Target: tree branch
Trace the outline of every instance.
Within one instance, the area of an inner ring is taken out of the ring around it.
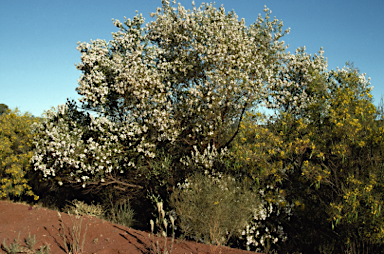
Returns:
[[[220,151],[222,149],[220,148],[226,147],[231,143],[238,133],[242,119],[243,119],[243,116],[245,112],[246,108],[248,104],[247,102],[246,102],[243,107],[239,122],[236,130],[234,134],[228,141],[225,145],[219,148]]]

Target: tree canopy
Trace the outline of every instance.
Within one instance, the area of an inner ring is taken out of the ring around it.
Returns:
[[[319,63],[310,59],[301,60],[303,56],[284,52],[286,47],[280,38],[289,31],[282,31],[282,22],[275,18],[271,21],[269,8],[264,9],[265,17],[259,16],[255,23],[247,27],[243,19],[239,20],[234,11],[227,13],[223,6],[217,9],[210,3],[188,11],[180,4],[176,7],[164,0],[163,6],[153,13],[154,21],[145,25],[142,15],[138,14],[132,19],[113,21],[119,31],[114,33],[112,41],[97,40],[78,44],[82,62],[76,66],[82,73],[77,90],[81,97],[81,110],[71,102],[47,113],[46,122],[40,125],[36,142],[37,150],[33,159],[35,166],[47,176],[59,175],[83,183],[105,181],[118,182],[115,172],[125,172],[134,170],[148,158],[154,158],[159,149],[169,148],[176,162],[195,149],[203,151],[210,143],[220,150],[229,145],[238,132],[238,127],[245,113],[263,103],[269,106],[278,106],[277,102],[269,103],[268,98],[270,90],[287,85],[300,85],[298,80],[281,80],[280,76],[285,76],[300,68],[305,73],[310,66],[312,71],[318,67]],[[83,110],[94,112],[90,115]],[[309,62],[309,66],[301,64]]]

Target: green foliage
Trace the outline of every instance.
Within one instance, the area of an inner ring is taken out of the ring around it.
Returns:
[[[5,113],[9,110],[8,106],[5,104],[1,103],[0,106],[0,115],[4,114]]]
[[[50,250],[49,245],[44,245],[37,249],[33,248],[36,243],[36,235],[34,235],[32,239],[30,232],[28,238],[24,240],[26,246],[25,247],[20,244],[20,232],[16,241],[16,238],[8,247],[6,243],[5,242],[5,238],[2,245],[3,250],[5,250],[7,254],[27,253],[40,254],[49,254]]]
[[[131,207],[129,200],[124,199],[114,204],[111,204],[111,209],[110,207],[109,212],[106,216],[107,220],[111,221],[112,223],[116,223],[123,226],[132,227],[134,220],[135,213],[133,209]]]
[[[319,252],[326,249],[338,253],[347,249],[351,246],[369,246],[371,251],[383,244],[384,220],[381,210],[383,203],[383,174],[384,130],[380,121],[376,121],[376,110],[372,103],[369,84],[353,67],[340,70],[331,71],[323,77],[314,78],[313,82],[323,82],[321,91],[315,90],[314,96],[318,96],[317,102],[310,104],[300,112],[296,114],[282,110],[271,120],[259,114],[249,115],[241,127],[241,133],[232,151],[237,161],[237,168],[250,175],[263,186],[270,185],[277,187],[289,202],[296,205],[290,222],[285,222],[289,226],[288,239],[298,239],[294,242],[288,240],[286,248],[294,250],[293,245],[299,246],[302,251]]]
[[[4,239],[2,247],[3,247],[5,251],[9,254],[16,254],[20,252],[21,251],[21,247],[19,243],[20,233],[19,233],[17,241],[15,238],[13,242],[14,243],[11,243],[9,247],[6,245],[5,240],[6,239]]]
[[[31,126],[37,120],[27,113],[22,114],[16,109],[0,115],[0,193],[0,197],[19,198],[23,195],[30,196],[37,200],[39,197],[34,194],[31,187],[28,184],[28,179],[26,179],[26,175],[29,170],[31,170],[30,160],[32,156],[32,135]]]
[[[238,182],[231,176],[212,173],[209,175],[196,174],[189,178],[182,184],[171,194],[170,201],[171,206],[174,207],[176,213],[179,219],[178,224],[184,234],[197,240],[202,239],[207,243],[218,245],[225,245],[231,237],[235,237],[240,235],[241,230],[243,230],[251,218],[259,203],[258,197],[255,191],[251,190],[249,185],[245,182]]]
[[[381,123],[376,120],[376,110],[372,102],[372,96],[355,69],[349,69],[343,72],[333,72],[332,77],[337,83],[337,87],[331,92],[334,96],[330,98],[331,108],[328,115],[330,124],[324,128],[324,137],[318,141],[321,150],[326,151],[324,161],[331,173],[324,182],[331,186],[336,190],[333,194],[335,198],[330,201],[331,209],[327,211],[336,227],[340,223],[347,236],[346,242],[357,241],[354,243],[367,245],[384,244],[384,217],[380,210],[383,204],[384,177],[383,173],[384,129]]]

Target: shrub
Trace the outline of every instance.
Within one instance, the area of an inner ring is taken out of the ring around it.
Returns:
[[[174,208],[178,218],[178,224],[181,230],[185,235],[204,242],[217,245],[225,245],[231,237],[238,237],[247,224],[251,219],[253,211],[257,208],[260,201],[256,191],[253,191],[246,181],[240,182],[231,176],[213,172],[208,174],[208,170],[205,174],[196,174],[188,178],[174,190],[170,198],[170,204]]]
[[[16,198],[20,198],[24,195],[33,197],[36,201],[39,197],[32,192],[32,187],[28,184],[28,180],[26,176],[27,172],[31,169],[30,160],[32,156],[32,139],[33,141],[31,125],[38,120],[27,113],[22,114],[16,109],[14,110],[8,110],[7,112],[0,115],[0,197]]]
[[[134,211],[131,207],[130,203],[128,199],[123,199],[113,204],[111,202],[111,206],[107,215],[106,216],[107,220],[111,221],[112,223],[116,223],[120,225],[125,225],[123,226],[131,227],[133,224],[135,220],[134,219],[135,212]]]
[[[261,187],[265,192],[267,185],[279,189],[277,193],[285,198],[287,202],[294,205],[290,222],[285,219],[281,221],[287,230],[288,238],[285,247],[289,251],[297,250],[314,253],[331,252],[343,252],[353,246],[355,252],[366,248],[375,253],[383,243],[383,223],[381,209],[383,202],[382,196],[384,179],[382,171],[384,146],[384,130],[380,121],[376,120],[376,111],[371,98],[369,83],[355,68],[344,68],[315,77],[309,86],[316,87],[314,103],[308,105],[298,112],[292,111],[288,106],[281,110],[269,120],[260,114],[249,115],[242,124],[240,134],[232,150],[233,155],[236,160],[237,170],[247,174],[260,183]]]
[[[88,215],[97,217],[102,219],[104,215],[104,208],[100,205],[95,205],[93,204],[89,205],[81,201],[77,200],[72,200],[74,201],[70,201],[71,205],[67,205],[64,210],[69,213],[71,214],[82,215]]]

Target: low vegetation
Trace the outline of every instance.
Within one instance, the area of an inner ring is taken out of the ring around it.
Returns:
[[[20,232],[18,238],[19,239],[14,239],[14,241],[8,245],[7,244],[4,239],[2,246],[1,244],[1,246],[3,250],[4,250],[6,254],[29,253],[34,254],[48,254],[50,253],[50,249],[49,245],[43,245],[38,248],[35,248],[36,242],[36,236],[31,237],[30,233],[28,237],[28,238],[24,240],[24,246],[20,241]]]

